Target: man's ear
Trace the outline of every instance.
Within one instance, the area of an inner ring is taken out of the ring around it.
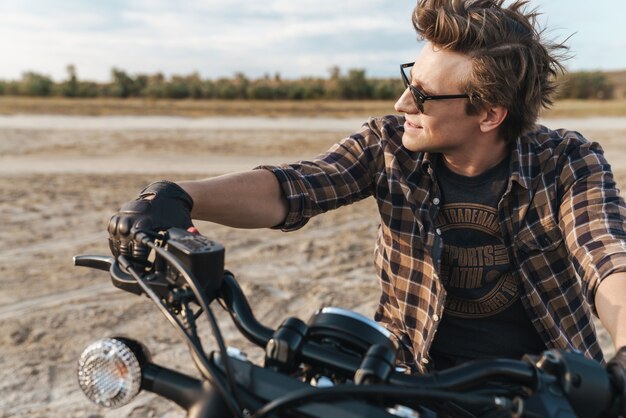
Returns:
[[[484,108],[481,116],[480,123],[480,127],[481,131],[486,133],[498,128],[503,122],[508,114],[508,109],[502,106],[492,105],[494,106],[488,106]]]

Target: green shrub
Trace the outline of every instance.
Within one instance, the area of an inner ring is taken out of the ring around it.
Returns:
[[[80,81],[82,82],[78,82],[77,91],[77,97],[86,98],[92,98],[97,97],[101,95],[99,85],[94,82],[86,82]]]
[[[166,98],[166,86],[165,77],[160,73],[156,73],[158,74],[147,76],[146,78],[145,85],[141,91],[141,96],[155,99]]]
[[[601,72],[574,72],[566,75],[560,80],[559,98],[578,99],[601,99],[605,100],[614,98],[614,86],[610,80]]]
[[[74,65],[71,64],[66,67],[68,74],[68,79],[60,85],[61,94],[66,97],[77,97],[79,93],[78,91],[79,85],[76,73],[76,69]]]
[[[176,99],[181,99],[188,98],[190,95],[189,86],[185,79],[179,76],[173,76],[171,80],[166,84],[166,97]]]
[[[115,97],[125,98],[133,96],[138,96],[139,91],[138,87],[135,82],[125,71],[113,68],[111,72],[112,76],[112,81],[111,86],[110,93]]]
[[[52,92],[54,84],[50,77],[33,72],[25,72],[19,84],[19,90],[20,94],[28,96],[50,96]]]

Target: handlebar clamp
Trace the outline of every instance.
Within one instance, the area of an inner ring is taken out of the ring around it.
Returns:
[[[355,384],[359,385],[366,384],[373,384],[385,382],[395,368],[396,352],[386,345],[376,344],[369,348],[359,368],[355,373],[354,380]]]
[[[308,326],[301,320],[295,317],[291,317],[286,319],[274,333],[272,337],[268,342],[265,349],[265,366],[284,373],[292,373],[298,366],[297,359],[308,331]]]

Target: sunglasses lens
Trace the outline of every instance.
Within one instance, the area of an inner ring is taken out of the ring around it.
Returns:
[[[411,92],[418,110],[419,110],[420,113],[424,113],[424,102],[417,91],[413,88],[411,88]]]
[[[410,91],[416,105],[416,106],[420,113],[424,113],[424,101],[419,92],[415,87],[411,86],[411,75],[410,68],[414,65],[410,64],[412,65],[401,66],[401,70],[402,80],[405,88],[409,88]]]

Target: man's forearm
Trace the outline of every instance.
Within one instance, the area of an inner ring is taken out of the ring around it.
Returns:
[[[599,286],[596,293],[595,300],[596,308],[600,319],[602,323],[612,337],[614,344],[617,348],[626,346],[626,273],[622,272],[613,274],[605,278]]]
[[[235,173],[198,181],[185,181],[177,182],[194,200],[192,215],[194,219],[205,220],[239,228],[255,228],[272,227],[283,222],[287,214],[288,206],[277,178],[268,170],[253,170],[248,172]]]

